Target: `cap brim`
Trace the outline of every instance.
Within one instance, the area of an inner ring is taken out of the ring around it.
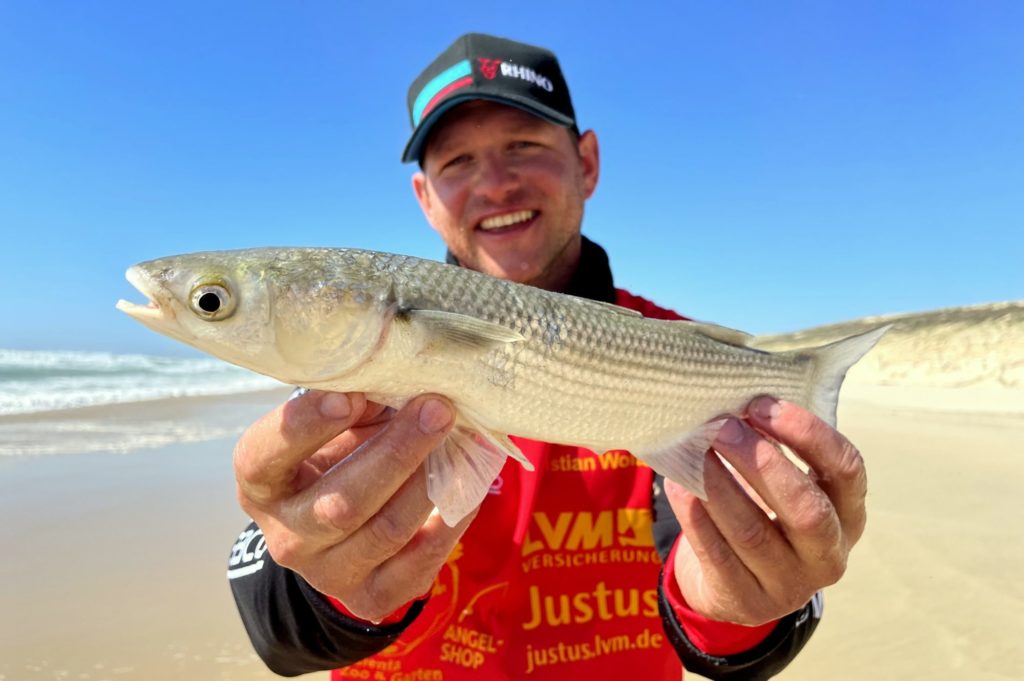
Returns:
[[[446,100],[430,112],[413,132],[402,154],[402,163],[408,163],[420,160],[431,130],[447,112],[459,105],[472,100],[487,100],[512,106],[559,126],[569,128],[575,126],[575,120],[553,109],[543,105],[531,99],[477,92],[473,92],[462,95],[455,95]]]

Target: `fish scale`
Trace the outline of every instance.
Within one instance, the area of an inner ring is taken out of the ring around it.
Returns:
[[[562,343],[549,343],[529,322],[508,309],[519,304],[523,297],[506,295],[515,285],[495,280],[479,287],[450,288],[446,296],[423,282],[446,281],[425,271],[418,277],[409,277],[409,283],[418,282],[421,288],[413,298],[442,300],[444,308],[510,326],[524,335],[525,341],[506,350],[514,355],[509,362],[498,350],[492,356],[503,356],[501,371],[511,371],[516,378],[496,388],[503,391],[519,389],[521,397],[514,410],[557,413],[580,408],[581,399],[603,408],[589,410],[603,417],[589,426],[570,425],[571,431],[555,433],[554,441],[582,441],[598,449],[623,448],[625,429],[619,412],[627,412],[632,428],[642,430],[648,440],[661,440],[670,415],[684,416],[688,405],[701,404],[689,414],[692,427],[721,413],[736,409],[736,402],[744,403],[763,390],[791,399],[803,397],[793,391],[801,385],[765,381],[767,374],[738,374],[739,383],[754,388],[743,393],[731,392],[727,401],[713,400],[714,385],[730,381],[730,368],[721,361],[724,350],[711,347],[712,339],[701,343],[687,334],[681,324],[637,319],[589,305],[568,307],[559,299],[570,339]],[[808,358],[775,359],[780,373],[805,372],[797,367]],[[693,386],[707,387],[710,393],[701,400],[694,400]],[[736,357],[748,356],[747,369],[759,364],[748,359],[755,351],[737,351]],[[649,444],[632,437],[626,444],[638,450]],[[643,404],[644,410],[622,408],[630,400]],[[547,303],[554,294],[532,290]],[[529,372],[530,382],[517,381],[518,374]],[[521,426],[510,432],[535,436]],[[422,270],[435,269],[432,263],[422,262]],[[445,273],[456,277],[463,270]]]
[[[514,435],[601,451],[626,449],[658,471],[703,497],[703,457],[727,415],[739,415],[750,400],[763,393],[800,404],[834,425],[839,388],[848,368],[878,341],[885,327],[820,347],[772,353],[746,346],[746,336],[734,331],[696,322],[645,319],[622,308],[513,283],[454,266],[401,255],[351,249],[266,248],[189,254],[140,263],[128,270],[128,279],[152,301],[147,307],[121,301],[118,307],[153,329],[236,364],[290,383],[329,390],[359,391],[396,408],[417,395],[429,392],[446,395],[457,409],[456,426],[427,462],[428,493],[448,524],[455,524],[478,504],[509,455],[531,466],[507,436]],[[219,296],[216,311],[197,309],[194,297],[203,286]]]

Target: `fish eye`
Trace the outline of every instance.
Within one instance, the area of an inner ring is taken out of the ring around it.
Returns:
[[[200,284],[193,289],[190,300],[192,309],[198,316],[208,321],[219,321],[230,317],[236,308],[234,298],[225,286],[218,284]]]

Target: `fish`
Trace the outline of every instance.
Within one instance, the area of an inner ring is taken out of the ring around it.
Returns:
[[[120,300],[116,307],[151,329],[221,359],[296,386],[329,391],[364,392],[369,399],[397,409],[420,393],[444,394],[456,409],[454,427],[426,460],[427,494],[446,523],[453,526],[480,504],[509,456],[531,471],[533,466],[508,435],[586,448],[596,453],[622,449],[704,500],[703,459],[728,416],[740,416],[751,399],[766,394],[800,405],[835,427],[838,395],[846,373],[889,330],[887,325],[819,347],[772,353],[752,346],[750,334],[708,323],[649,319],[627,308],[507,281],[461,267],[405,255],[346,248],[267,248],[188,253],[142,262],[127,269],[126,279],[149,300],[145,305]]]

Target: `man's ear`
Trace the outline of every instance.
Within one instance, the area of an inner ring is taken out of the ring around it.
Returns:
[[[412,175],[412,184],[415,196],[428,222],[433,228],[433,223],[431,211],[432,205],[432,198],[425,175],[422,171],[418,171]]]
[[[584,197],[589,199],[595,190],[598,182],[600,171],[600,157],[597,137],[593,130],[588,130],[580,135],[578,142],[578,149],[582,170]]]

